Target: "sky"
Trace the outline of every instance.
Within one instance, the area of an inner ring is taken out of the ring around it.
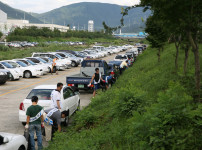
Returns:
[[[131,6],[135,4],[138,4],[140,0],[0,0],[1,2],[5,3],[14,8],[20,9],[29,12],[41,13],[45,12],[58,8],[62,6],[64,6],[75,3],[84,2],[97,2],[108,3],[122,5]]]

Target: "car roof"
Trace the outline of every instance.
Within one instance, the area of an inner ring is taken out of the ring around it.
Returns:
[[[56,85],[38,85],[40,86],[37,86],[33,89],[56,89]]]

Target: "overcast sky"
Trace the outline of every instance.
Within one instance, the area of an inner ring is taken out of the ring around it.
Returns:
[[[28,12],[32,12],[41,13],[49,11],[53,9],[58,8],[62,6],[65,6],[73,3],[84,2],[98,2],[109,3],[121,5],[125,5],[130,6],[139,3],[140,0],[0,0],[1,1],[15,8],[17,8]]]

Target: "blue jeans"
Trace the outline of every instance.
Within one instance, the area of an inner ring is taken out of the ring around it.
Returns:
[[[35,150],[35,145],[34,134],[36,130],[37,141],[38,145],[38,150],[41,150],[43,148],[42,143],[42,137],[41,128],[41,124],[32,124],[34,125],[29,125],[29,132],[30,138],[31,150]]]

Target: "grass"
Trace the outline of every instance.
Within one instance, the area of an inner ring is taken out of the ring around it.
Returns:
[[[63,38],[50,38],[52,39],[46,38],[42,38],[38,40],[34,39],[32,40],[35,41],[40,41],[39,46],[35,47],[25,48],[10,48],[3,46],[0,45],[0,60],[8,60],[18,58],[28,57],[32,55],[33,52],[50,52],[58,50],[71,50],[80,51],[84,49],[88,48],[97,43],[102,43],[100,44],[104,46],[115,45],[123,45],[127,43],[127,41],[126,40],[114,39],[101,39],[103,38],[95,39],[71,38],[67,39]],[[86,42],[86,45],[78,46],[59,45],[53,44],[47,45],[43,43],[46,41],[58,41],[62,42],[69,41],[79,41]]]
[[[161,58],[161,62],[157,63],[156,49],[149,48],[140,56],[135,64],[123,74],[112,88],[105,92],[99,92],[95,99],[93,99],[89,106],[79,112],[73,117],[74,123],[70,128],[69,126],[66,133],[56,133],[54,139],[46,149],[51,150],[67,150],[65,149],[74,150],[112,150],[123,150],[164,149],[201,149],[202,146],[201,141],[202,125],[201,121],[202,117],[202,105],[194,102],[193,96],[195,91],[194,88],[194,57],[191,51],[188,63],[188,71],[186,77],[183,73],[183,66],[184,54],[182,50],[180,51],[179,60],[179,69],[175,70],[174,61],[175,48],[173,44],[171,44],[166,46]],[[202,49],[200,49],[200,59],[202,59]]]

